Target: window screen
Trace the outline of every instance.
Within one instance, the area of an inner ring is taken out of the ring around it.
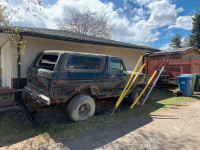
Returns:
[[[118,73],[122,73],[123,69],[124,69],[122,64],[120,60],[111,60],[110,63],[110,69],[111,73],[117,74]]]
[[[76,69],[91,70],[100,70],[102,65],[102,58],[91,57],[87,56],[69,56],[68,59],[66,66],[67,66],[67,69]]]

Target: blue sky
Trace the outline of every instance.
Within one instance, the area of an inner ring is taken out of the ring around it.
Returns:
[[[81,10],[89,9],[92,11],[96,11],[100,13],[103,11],[107,13],[110,20],[110,24],[113,24],[115,28],[113,37],[115,41],[116,40],[136,44],[141,44],[148,45],[165,50],[167,50],[169,47],[170,40],[178,33],[182,35],[184,40],[191,33],[192,23],[192,17],[196,11],[200,12],[200,0],[42,0],[43,6],[37,6],[30,4],[31,12],[37,16],[24,12],[25,0],[21,0],[23,4],[16,3],[16,0],[8,0],[13,8],[20,8],[19,13],[23,19],[21,20],[13,16],[13,25],[32,27],[53,28],[57,28],[57,23],[58,19],[62,19],[65,15],[69,9],[74,8]]]

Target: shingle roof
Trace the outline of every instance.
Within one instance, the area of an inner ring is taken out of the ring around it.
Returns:
[[[180,48],[171,50],[162,50],[159,52],[155,52],[152,54],[148,56],[151,56],[163,55],[174,54],[179,54],[184,53],[191,50],[196,49],[194,50],[200,51],[195,47],[188,47],[184,48]]]
[[[10,27],[0,27],[0,32],[3,32],[11,30],[13,31],[17,28],[23,35],[30,36],[38,37],[42,38],[46,38],[50,39],[67,41],[83,43],[92,44],[109,46],[120,47],[136,49],[142,50],[153,51],[155,52],[160,50],[144,46],[133,44],[111,40],[105,39],[87,35],[82,34],[64,30],[50,29],[41,28],[25,27],[19,27],[14,26]]]

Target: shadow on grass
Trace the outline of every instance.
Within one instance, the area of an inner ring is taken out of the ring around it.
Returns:
[[[121,137],[130,132],[149,123],[153,120],[151,115],[149,114],[165,106],[164,104],[157,103],[157,101],[170,98],[175,95],[172,93],[166,92],[155,89],[152,93],[143,107],[134,107],[131,111],[129,108],[130,104],[126,98],[115,113],[111,116],[110,114],[116,102],[116,99],[107,99],[103,102],[101,101],[97,102],[97,106],[96,115],[90,119],[86,121],[75,123],[70,122],[66,114],[66,106],[50,107],[46,107],[39,110],[42,111],[35,115],[36,120],[40,123],[33,129],[28,125],[25,116],[22,112],[16,112],[0,113],[0,146],[7,146],[11,144],[17,143],[30,138],[37,136],[41,134],[48,133],[55,142],[66,141],[62,143],[67,145],[70,149],[77,149],[73,147],[81,146],[82,148],[81,144],[86,146],[90,149],[97,148],[106,144],[116,139]],[[70,144],[70,140],[66,140],[69,138],[73,138],[71,140],[77,141],[78,145]],[[97,139],[99,142],[92,146],[91,139]],[[88,141],[84,140],[83,136],[87,136],[89,141]]]
[[[200,99],[200,93],[198,94],[196,94],[191,97],[198,99],[199,101]]]

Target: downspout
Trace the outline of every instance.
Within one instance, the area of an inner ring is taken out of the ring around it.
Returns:
[[[143,63],[144,65],[144,61],[146,57],[154,53],[150,53],[143,56]],[[147,73],[148,75],[148,60],[146,63],[147,71],[146,75]],[[143,71],[143,73],[144,73],[144,72]]]
[[[17,57],[17,70],[18,72],[17,73],[18,77],[17,75],[18,81],[17,88],[20,89],[21,87],[21,67],[20,63],[21,65],[20,51],[21,42],[23,39],[23,34],[20,33],[20,40],[18,44],[17,51],[18,56]]]

